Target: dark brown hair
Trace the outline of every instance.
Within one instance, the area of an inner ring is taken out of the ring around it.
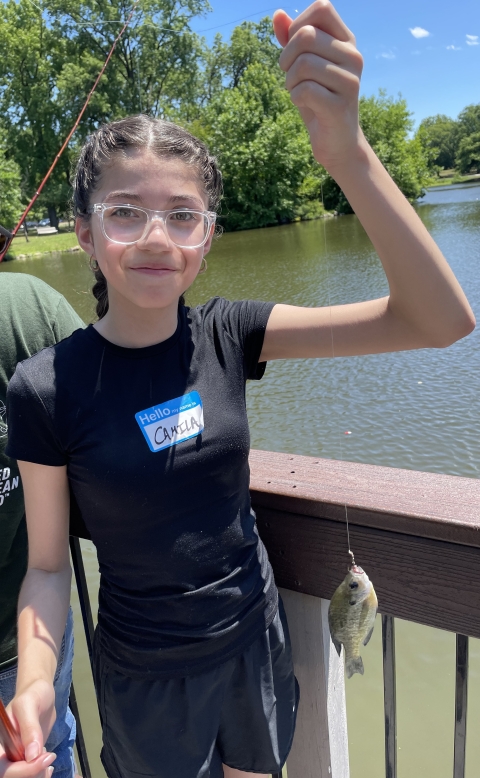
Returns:
[[[167,121],[140,114],[101,126],[88,138],[81,151],[76,167],[73,185],[73,199],[74,215],[89,220],[88,208],[103,171],[111,164],[114,156],[130,149],[149,149],[162,158],[176,158],[193,167],[208,197],[208,208],[212,211],[218,211],[222,193],[222,177],[215,157],[211,155],[204,143],[179,126]],[[99,320],[108,312],[108,295],[106,279],[100,269],[94,270],[95,282],[92,291],[97,300],[96,311]]]

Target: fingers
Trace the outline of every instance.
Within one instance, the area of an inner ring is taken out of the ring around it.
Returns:
[[[51,729],[55,720],[54,700],[55,700],[53,686],[39,680],[30,686],[28,690],[12,700],[11,707],[15,725],[20,734],[25,753],[25,763],[32,763],[50,756],[44,753],[43,743],[46,735]]]
[[[31,762],[22,761],[16,762],[9,762],[6,758],[4,754],[0,756],[0,778],[50,778],[53,772],[53,767],[51,766],[55,760],[56,755],[52,753],[46,754],[42,752],[36,759]]]
[[[298,58],[288,72],[285,85],[291,95],[293,102],[298,105],[294,96],[295,90],[302,85],[308,86],[314,84],[345,98],[357,99],[361,80],[353,73],[345,69],[315,55],[305,54]]]
[[[326,33],[311,26],[304,26],[295,34],[281,54],[279,61],[280,67],[286,72],[291,68],[294,62],[304,54],[314,54],[337,65],[341,66],[357,74],[361,73],[363,66],[363,60],[360,54],[353,44],[340,41]]]
[[[287,44],[289,39],[289,29],[293,19],[283,10],[277,10],[274,14],[272,20],[275,34],[280,45],[284,48]]]
[[[292,22],[286,13],[279,10],[274,16],[274,20],[278,13],[278,21],[279,31],[283,39],[285,29],[288,29],[288,40],[291,40],[294,35],[304,26],[312,26],[325,32],[340,41],[352,43],[356,42],[353,34],[345,24],[329,0],[316,0]],[[284,46],[287,45],[279,39],[280,44]],[[285,17],[291,21],[288,26]],[[284,13],[284,17],[279,15]]]
[[[38,711],[35,701],[25,695],[23,699],[21,697],[21,715],[18,716],[20,704],[16,703],[15,716],[25,752],[25,761],[28,763],[32,762],[42,755],[43,751],[43,733],[40,725]]]

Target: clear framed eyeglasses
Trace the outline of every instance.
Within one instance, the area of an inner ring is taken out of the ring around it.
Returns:
[[[180,208],[169,210],[157,211],[127,204],[96,203],[86,211],[100,216],[104,236],[110,241],[119,244],[127,245],[136,243],[144,238],[148,232],[151,223],[156,219],[160,220],[169,239],[173,244],[181,248],[197,248],[203,246],[210,235],[211,227],[215,224],[216,216],[215,212],[201,211],[185,208]]]

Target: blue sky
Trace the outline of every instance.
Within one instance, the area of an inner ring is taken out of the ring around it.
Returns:
[[[357,37],[357,45],[366,60],[362,82],[362,94],[370,95],[384,87],[391,96],[401,94],[405,98],[417,124],[426,116],[443,113],[455,118],[466,105],[480,102],[480,0],[457,0],[451,3],[444,0],[405,0],[396,3],[389,0],[338,0],[335,7]],[[210,41],[218,30],[227,39],[240,18],[250,17],[254,21],[273,13],[274,5],[269,6],[268,0],[242,0],[241,4],[228,0],[209,0],[213,10],[206,18],[195,20],[194,28]],[[281,5],[293,18],[307,6],[293,2]]]

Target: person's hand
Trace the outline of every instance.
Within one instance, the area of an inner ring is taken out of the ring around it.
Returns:
[[[284,48],[280,58],[280,66],[286,73],[286,87],[290,93],[293,103],[297,106],[309,132],[315,159],[331,172],[339,165],[348,164],[348,159],[358,148],[363,139],[358,120],[358,99],[363,60],[355,45],[355,38],[328,0],[316,0],[293,21],[283,10],[275,11],[273,18],[274,31],[279,42]]]
[[[34,682],[16,695],[7,709],[14,726],[19,733],[25,750],[25,761],[11,762],[7,759],[3,747],[0,745],[0,778],[50,778],[53,771],[52,765],[56,757],[55,753],[47,753],[43,745],[55,721],[55,695],[53,686],[45,681],[39,680]]]

